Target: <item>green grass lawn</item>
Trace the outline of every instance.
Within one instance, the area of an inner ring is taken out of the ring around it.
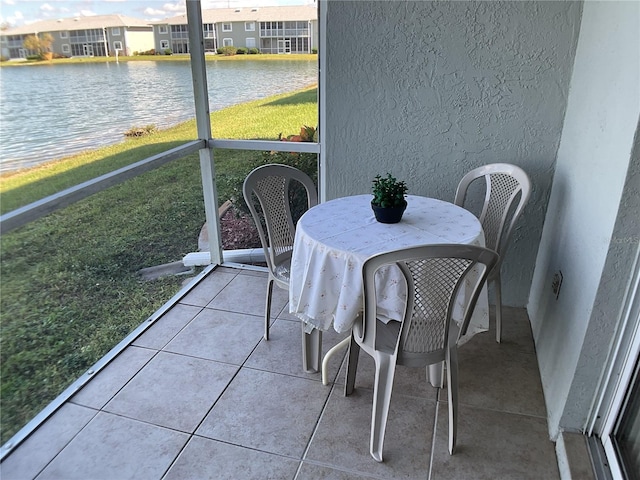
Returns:
[[[186,54],[177,54],[173,55],[151,55],[119,56],[116,60],[116,56],[106,57],[85,57],[63,58],[53,59],[49,61],[43,60],[13,61],[6,61],[0,62],[0,67],[13,67],[64,64],[103,63],[142,61],[175,62],[186,62],[190,61],[190,55]],[[317,60],[318,56],[315,54],[298,54],[290,55],[267,54],[250,55],[233,55],[229,56],[221,55],[205,55],[206,62],[214,62],[221,61],[225,62],[268,61],[273,60],[284,61],[302,61]]]
[[[1,441],[5,442],[70,384],[180,289],[185,277],[169,277],[154,281],[143,281],[137,273],[141,268],[181,260],[184,255],[197,250],[197,239],[205,218],[198,157],[193,154],[116,186],[2,236],[0,245],[2,284],[0,299]],[[127,140],[120,144],[77,155],[28,170],[0,176],[0,197],[3,213],[61,190],[194,139],[195,123],[191,121],[146,137]],[[286,135],[298,133],[302,125],[315,125],[317,117],[316,88],[309,89],[232,107],[212,114],[212,127],[217,138],[248,138],[277,139],[279,133]],[[239,186],[251,168],[273,158],[264,152],[216,150],[214,154],[220,203],[237,195]]]

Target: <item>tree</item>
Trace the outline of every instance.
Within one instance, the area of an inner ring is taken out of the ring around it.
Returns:
[[[40,36],[36,35],[30,35],[26,37],[23,43],[24,48],[28,50],[36,51],[41,57],[46,53],[50,51],[51,44],[53,43],[53,37],[49,33],[45,33]]]

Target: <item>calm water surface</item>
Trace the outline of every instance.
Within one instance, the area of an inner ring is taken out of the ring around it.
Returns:
[[[161,129],[195,117],[191,71],[188,62],[167,62],[137,61],[124,63],[27,66],[0,69],[0,171],[4,172],[34,165],[82,151],[124,141],[123,133],[132,127],[154,124]],[[207,62],[207,70],[210,110],[214,111],[232,105],[298,89],[317,82],[317,65],[315,61],[252,61],[248,62]]]

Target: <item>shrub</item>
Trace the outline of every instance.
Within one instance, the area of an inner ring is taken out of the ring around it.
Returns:
[[[150,49],[152,50],[137,52],[133,51],[134,56],[141,55],[139,56],[146,55],[156,55],[156,53],[155,49]]]
[[[290,135],[286,137],[283,137],[281,132],[279,135],[279,141],[300,142],[318,142],[318,133],[316,128],[311,126],[304,125],[302,126],[299,134],[295,135]]]
[[[151,124],[152,125],[147,125],[143,127],[133,127],[123,134],[127,137],[141,137],[149,135],[156,133],[158,129],[155,125]]]
[[[237,48],[232,46],[225,46],[217,49],[217,53],[226,56],[231,56],[236,54],[237,50]]]
[[[220,198],[227,198],[231,200],[239,211],[250,215],[250,213],[243,197],[242,189],[245,178],[253,169],[259,166],[272,163],[283,164],[295,167],[307,174],[313,181],[317,189],[318,181],[317,154],[313,153],[281,152],[263,152],[261,158],[257,158],[252,162],[248,162],[243,165],[244,169],[235,175],[218,177],[218,191]],[[280,135],[280,141],[307,142],[317,141],[316,131],[314,127],[303,126],[299,135],[291,135],[285,138]],[[306,209],[306,193],[294,189],[292,193],[293,214],[296,221]]]
[[[318,53],[318,49],[316,48],[312,48],[311,52],[313,53],[311,54],[316,54]]]
[[[236,54],[241,55],[247,54],[247,49],[242,47],[238,47],[240,48],[237,48]]]
[[[9,58],[4,56],[0,55],[0,62],[5,62],[9,60]]]
[[[223,198],[230,199],[239,212],[251,215],[244,199],[242,189],[245,178],[253,169],[259,166],[273,163],[289,165],[299,169],[306,173],[313,181],[317,189],[317,153],[262,152],[262,158],[243,164],[244,170],[234,175],[219,175],[217,183],[219,198]],[[306,205],[304,201],[306,194],[302,191],[297,191],[295,188],[292,193],[293,214],[295,221],[306,209]]]
[[[25,49],[35,51],[40,56],[50,51],[50,48],[53,42],[53,38],[51,34],[46,33],[39,35],[29,35],[24,39],[23,44]]]
[[[172,55],[172,50],[170,49],[165,49],[164,52],[165,55]]]
[[[258,54],[260,53],[259,49],[254,47],[255,48],[249,48],[248,50],[248,54]]]

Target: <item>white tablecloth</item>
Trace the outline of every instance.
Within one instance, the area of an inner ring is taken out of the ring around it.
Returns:
[[[339,333],[349,331],[363,306],[363,284],[361,271],[364,261],[372,255],[406,247],[429,244],[470,244],[484,246],[484,236],[480,222],[473,214],[462,208],[441,200],[411,195],[407,197],[408,206],[399,224],[383,224],[376,221],[370,205],[372,194],[340,198],[317,205],[303,215],[297,225],[291,266],[289,291],[290,311],[306,323],[309,331],[315,328],[326,332],[331,326]],[[387,281],[382,282],[384,290],[377,297],[386,299],[378,307],[378,313],[391,319],[401,319],[406,295],[404,282],[400,281],[399,273],[388,272]],[[468,331],[467,338],[480,331],[487,331],[489,322],[488,301],[485,287],[478,301]],[[454,320],[461,321],[462,311],[454,314]]]

